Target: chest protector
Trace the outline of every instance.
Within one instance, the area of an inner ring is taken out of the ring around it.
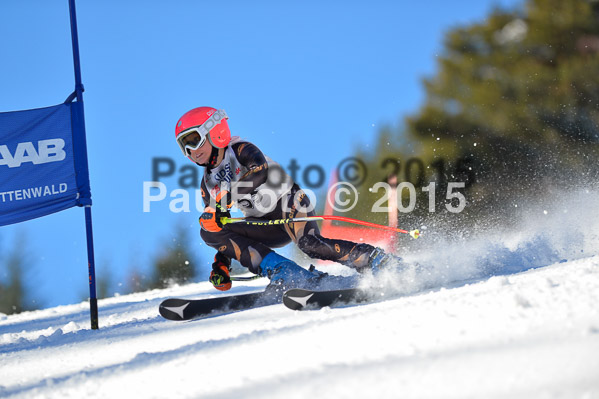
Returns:
[[[278,201],[290,191],[293,185],[293,181],[280,165],[264,154],[268,167],[268,179],[248,194],[243,195],[239,192],[246,192],[251,186],[251,181],[239,181],[251,170],[240,163],[235,152],[230,146],[238,143],[245,142],[234,136],[231,142],[226,148],[223,159],[217,167],[205,170],[203,178],[212,202],[216,200],[222,191],[229,191],[233,199],[233,205],[240,209],[245,217],[260,217],[274,210]]]

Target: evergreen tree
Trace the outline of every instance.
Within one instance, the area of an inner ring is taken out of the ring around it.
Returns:
[[[14,244],[10,251],[2,251],[4,255],[0,257],[0,313],[10,314],[17,313],[28,310],[33,310],[39,307],[37,301],[30,299],[30,294],[26,282],[26,271],[32,268],[31,258],[26,248],[26,239],[24,235],[19,235],[15,240]]]
[[[174,284],[181,284],[193,281],[196,275],[194,258],[189,251],[189,242],[188,229],[178,226],[172,239],[167,245],[162,254],[158,255],[154,263],[154,269],[153,276],[148,288],[164,288]]]
[[[146,275],[139,271],[138,267],[132,267],[129,271],[125,281],[126,281],[125,288],[125,293],[131,293],[140,292],[144,291],[149,290],[151,285],[149,279]]]
[[[476,223],[480,216],[499,217],[519,202],[534,198],[538,200],[555,187],[566,188],[570,185],[584,183],[597,178],[599,161],[599,32],[599,2],[582,0],[528,0],[520,10],[512,11],[496,9],[483,22],[453,29],[446,34],[443,53],[439,58],[438,73],[425,81],[426,101],[418,112],[407,119],[405,129],[394,134],[385,129],[380,132],[376,155],[363,154],[372,164],[373,170],[379,170],[387,157],[395,158],[402,164],[398,181],[419,181],[414,174],[424,165],[425,185],[430,181],[436,182],[436,214],[428,212],[428,193],[418,190],[418,206],[414,213],[401,215],[403,221],[410,218],[433,219],[451,224],[456,221]],[[448,182],[464,182],[468,205],[461,215],[453,215],[446,211]],[[410,179],[406,177],[410,157],[419,160],[421,165],[413,161]],[[363,197],[373,196],[362,190]]]

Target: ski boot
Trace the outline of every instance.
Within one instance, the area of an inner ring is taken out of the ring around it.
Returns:
[[[371,253],[369,257],[368,264],[367,268],[371,269],[373,273],[377,273],[383,270],[390,269],[395,269],[400,270],[404,264],[402,258],[385,252],[385,251],[380,248],[375,248]]]
[[[267,290],[272,291],[277,294],[281,294],[287,290],[293,288],[316,289],[324,289],[343,288],[355,285],[358,281],[353,277],[332,276],[317,270],[312,265],[308,271],[294,262],[274,252],[272,252],[264,257],[259,267],[259,274],[270,279]]]

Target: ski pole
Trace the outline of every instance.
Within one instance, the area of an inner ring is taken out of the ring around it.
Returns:
[[[382,229],[399,233],[408,234],[413,238],[416,239],[420,236],[419,230],[406,230],[392,227],[354,219],[346,217],[330,215],[322,215],[320,216],[310,216],[293,218],[273,219],[245,218],[229,218],[225,217],[221,218],[221,224],[236,223],[242,223],[250,225],[274,225],[320,220],[333,220],[340,221],[376,228]]]

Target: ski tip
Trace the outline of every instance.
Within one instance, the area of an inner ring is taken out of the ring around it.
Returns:
[[[308,304],[309,299],[314,295],[314,292],[312,291],[301,289],[290,289],[283,294],[283,301],[284,305],[290,309],[295,310],[301,310],[305,308]]]
[[[161,316],[169,320],[186,320],[184,311],[188,307],[190,303],[189,301],[174,299],[170,299],[162,302],[159,307],[159,312]]]

